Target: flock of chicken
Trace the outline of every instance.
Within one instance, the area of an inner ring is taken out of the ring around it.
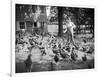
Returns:
[[[16,39],[15,52],[16,62],[25,61],[26,64],[32,62],[44,63],[50,61],[57,63],[58,62],[61,60],[71,61],[75,61],[80,60],[80,61],[93,60],[94,58],[94,44],[89,43],[85,41],[82,42],[74,40],[74,42],[76,46],[75,46],[65,38],[61,38],[53,35],[49,35],[49,33],[47,36],[37,35],[33,36],[33,35],[29,33],[25,33],[23,34],[19,33],[16,35]],[[31,62],[28,62],[29,61]]]

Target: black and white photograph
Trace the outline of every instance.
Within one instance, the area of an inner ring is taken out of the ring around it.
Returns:
[[[95,30],[94,32],[95,25],[95,21],[94,23],[95,17],[95,8],[85,7],[81,7],[61,6],[44,5],[26,4],[21,4],[17,3],[16,5],[15,3],[15,25],[12,26],[15,26],[15,51],[13,51],[15,54],[15,73],[28,73],[52,71],[60,71],[64,70],[69,71],[69,70],[90,69],[94,69],[95,67],[95,45],[94,47],[95,40]]]

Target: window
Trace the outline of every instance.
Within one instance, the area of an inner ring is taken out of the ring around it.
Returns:
[[[34,22],[34,27],[37,27],[37,22]]]
[[[20,29],[25,29],[25,23],[24,22],[20,22]]]

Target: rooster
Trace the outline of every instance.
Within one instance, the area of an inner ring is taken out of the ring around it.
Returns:
[[[59,60],[59,58],[56,54],[54,57],[54,61],[57,63]]]
[[[82,59],[85,63],[87,60],[87,58],[85,54],[82,58]]]
[[[77,60],[75,59],[79,56],[75,53],[74,52],[74,48],[72,48],[71,57],[72,60],[75,61]]]
[[[31,72],[32,67],[32,63],[31,56],[33,55],[29,54],[27,59],[24,61],[26,70],[27,72]]]

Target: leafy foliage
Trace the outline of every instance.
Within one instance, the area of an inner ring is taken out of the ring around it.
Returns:
[[[61,7],[63,10],[63,22],[65,22],[66,21],[68,17],[70,17],[72,21],[76,24],[80,25],[81,24],[92,24],[93,26],[94,22],[94,9],[92,8],[83,8],[69,7]],[[56,6],[52,6],[51,9],[50,13],[52,14],[50,14],[51,18],[50,21],[53,22],[57,21],[56,22],[58,21],[58,14],[57,7]]]

